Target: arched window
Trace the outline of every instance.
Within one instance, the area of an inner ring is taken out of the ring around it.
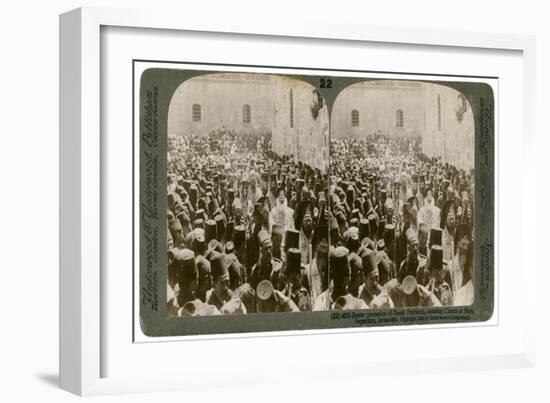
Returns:
[[[351,123],[352,127],[359,127],[359,121],[360,123],[359,116],[359,111],[354,109],[351,113]]]
[[[200,122],[201,120],[201,105],[197,104],[193,104],[192,107],[192,121],[195,122]]]
[[[246,104],[243,107],[243,123],[250,123],[251,121],[251,109],[250,105]]]
[[[290,89],[289,96],[289,103],[290,107],[289,112],[289,119],[290,127],[293,128],[294,126],[294,119],[293,100],[293,91],[294,90]]]
[[[399,108],[396,112],[396,127],[402,127],[404,126],[403,121],[404,123],[403,113],[404,112],[400,109]]]

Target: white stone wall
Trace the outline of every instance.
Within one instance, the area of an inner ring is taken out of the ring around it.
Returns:
[[[317,99],[313,86],[300,80],[276,75],[241,73],[220,73],[193,78],[183,83],[176,89],[169,107],[168,124],[168,133],[174,135],[203,135],[222,126],[236,131],[263,134],[270,131],[272,135],[272,144],[274,151],[280,154],[294,155],[295,159],[322,170],[328,169],[328,150],[329,118],[325,101],[315,120],[312,115],[311,108]],[[192,104],[201,104],[201,122],[192,122]],[[243,107],[247,103],[251,108],[251,123],[243,123]],[[290,90],[293,94],[293,127],[290,127]]]
[[[331,138],[359,138],[378,132],[392,136],[421,136],[423,150],[428,156],[442,157],[443,161],[467,170],[474,168],[475,145],[475,129],[472,109],[467,100],[459,98],[460,92],[443,85],[428,83],[388,80],[380,80],[354,84],[342,91],[336,99],[331,118]],[[356,108],[360,114],[360,127],[352,127],[350,112]],[[396,128],[396,111],[399,109],[404,111],[404,128]],[[463,106],[465,110],[461,120],[457,120],[457,113]],[[441,125],[439,124],[438,95],[440,100],[440,113]]]
[[[422,96],[423,91],[422,84],[417,82],[379,80],[353,84],[341,92],[336,99],[332,112],[331,133],[332,138],[352,137],[359,138],[373,134],[379,131],[384,134],[392,136],[420,136],[424,129],[424,118],[422,105],[418,101]],[[351,113],[354,109],[359,111],[359,127],[352,127]],[[403,127],[397,127],[396,116],[397,110],[403,110]]]
[[[168,133],[175,135],[203,135],[223,126],[240,132],[265,133],[273,128],[274,118],[274,110],[271,79],[269,75],[255,74],[221,73],[197,77],[186,81],[177,88],[170,103],[168,122]],[[201,122],[192,122],[192,104],[201,104]],[[251,123],[243,123],[243,107],[246,103],[251,106]]]
[[[467,171],[474,168],[475,148],[475,126],[473,112],[471,107],[466,99],[463,101],[459,99],[460,92],[443,85],[432,84],[425,86],[423,105],[425,105],[426,123],[425,131],[422,140],[423,150],[428,156],[442,157],[443,161],[454,165]],[[441,129],[438,122],[438,108],[437,104],[438,94],[440,98],[441,110]],[[466,110],[462,115],[461,122],[457,117],[457,113],[464,104]]]
[[[311,108],[317,101],[313,86],[300,80],[282,77],[274,82],[275,118],[275,123],[272,140],[273,150],[280,154],[294,155],[295,159],[325,171],[328,167],[329,116],[326,104],[322,99],[323,104],[316,119],[312,116]],[[293,119],[293,128],[290,123],[291,108],[290,93],[292,89]]]

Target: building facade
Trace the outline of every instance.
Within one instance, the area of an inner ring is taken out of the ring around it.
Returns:
[[[336,98],[331,117],[331,138],[360,138],[379,133],[391,136],[417,137],[421,142],[424,153],[431,157],[441,157],[444,161],[466,170],[474,169],[475,141],[475,132],[473,112],[466,98],[459,92],[447,86],[431,83],[397,80],[378,80],[356,83],[346,88]]]
[[[171,101],[168,114],[168,134],[175,135],[202,136],[222,127],[240,133],[250,133],[260,135],[271,133],[273,150],[280,154],[293,155],[295,159],[325,171],[328,166],[328,152],[329,118],[325,102],[313,86],[298,79],[275,75],[248,73],[216,73],[193,78],[182,83],[176,90]]]

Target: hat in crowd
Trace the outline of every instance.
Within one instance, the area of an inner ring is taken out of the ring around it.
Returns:
[[[226,255],[222,253],[216,253],[212,259],[210,260],[212,277],[215,281],[219,279],[224,280],[229,280],[229,275],[228,268],[230,263],[228,260]]]
[[[300,232],[294,229],[288,229],[286,232],[285,240],[285,244],[284,248],[286,252],[289,248],[295,248],[299,249],[299,240]]]
[[[205,234],[205,239],[208,244],[212,239],[216,239],[217,231],[216,221],[210,219],[206,221]]]
[[[299,249],[293,248],[289,248],[287,252],[287,258],[286,269],[288,274],[295,273],[300,273],[301,271],[301,255]]]
[[[272,284],[269,280],[263,280],[257,285],[256,290],[256,295],[259,300],[264,301],[270,300],[274,293],[274,288]]]
[[[331,251],[329,264],[330,270],[330,276],[336,281],[340,280],[348,276],[349,276],[349,263],[347,257],[349,250],[342,246],[338,246]]]
[[[359,237],[361,240],[365,238],[365,237],[369,237],[370,234],[369,229],[369,220],[366,218],[362,218],[359,222]]]
[[[408,228],[405,233],[405,236],[408,244],[411,244],[418,243],[418,240],[417,235],[413,228]]]
[[[261,203],[258,202],[254,204],[254,215],[257,216],[263,216],[264,209],[264,205]]]
[[[190,233],[193,234],[192,240],[190,244],[191,248],[194,252],[197,255],[201,255],[205,252],[206,244],[203,230],[198,232],[196,228],[195,230]]]
[[[208,210],[210,214],[210,216],[214,216],[216,213],[218,209],[218,203],[216,199],[214,198],[212,198],[208,204]]]
[[[203,229],[205,228],[204,221],[202,218],[198,218],[193,221],[193,227],[195,228],[199,228]]]
[[[238,225],[235,227],[233,241],[235,245],[235,248],[238,249],[245,244],[246,235],[245,228],[243,225]]]
[[[232,221],[228,221],[225,225],[225,232],[224,237],[225,241],[231,241],[233,240],[235,225],[235,221],[231,220]]]
[[[180,283],[187,283],[194,280],[198,279],[198,272],[195,261],[195,255],[193,251],[189,249],[183,249],[179,251],[177,258],[178,264],[178,279]],[[180,285],[180,289],[183,289],[183,285]]]
[[[343,210],[339,210],[335,215],[335,216],[337,220],[339,225],[341,225],[345,224],[347,220],[345,214],[341,211]]]
[[[355,194],[355,192],[353,187],[350,183],[347,188],[345,194],[346,192],[346,199],[349,205],[352,205],[354,200]]]
[[[455,242],[459,242],[464,236],[467,236],[469,240],[470,238],[471,240],[471,229],[470,225],[463,223],[461,223],[456,226],[454,238]]]
[[[390,245],[392,244],[395,238],[395,225],[390,223],[386,225],[384,231],[384,240],[385,244],[389,246]]]
[[[204,278],[211,273],[211,265],[210,263],[204,256],[200,255],[196,255],[195,260],[196,268],[197,266],[198,278],[200,279]]]
[[[429,269],[432,270],[442,270],[443,268],[443,250],[441,246],[439,245],[432,245],[430,252],[429,261]]]
[[[350,234],[347,238],[346,247],[352,252],[356,252],[359,248],[361,246],[361,242],[360,240],[358,231],[346,231]]]
[[[214,219],[216,224],[216,238],[218,241],[222,241],[225,233],[225,217],[221,214],[217,214]]]
[[[314,250],[321,240],[325,239],[328,244],[329,236],[329,229],[328,225],[321,224],[314,228],[312,239],[312,244],[313,250]]]
[[[176,231],[182,230],[183,228],[180,221],[178,219],[174,219],[169,222],[168,227],[170,231],[172,234]]]
[[[201,198],[197,201],[197,205],[199,210],[204,210],[205,214],[208,212],[207,200],[204,196],[203,198]]]
[[[197,218],[201,219],[205,219],[205,210],[201,208],[200,208],[195,211],[195,216],[196,220]]]
[[[404,294],[406,295],[410,295],[417,291],[417,282],[415,277],[411,275],[407,275],[402,281],[401,288]]]
[[[378,234],[377,234],[379,239],[380,239],[384,238],[384,234],[386,225],[386,220],[380,220],[378,223]]]
[[[367,218],[369,222],[369,233],[371,237],[372,237],[376,236],[378,227],[376,216],[374,214],[370,214]]]
[[[377,253],[369,249],[365,249],[361,254],[363,270],[366,276],[373,274],[378,274]]]
[[[359,226],[359,219],[356,217],[352,218],[351,218],[349,222],[350,227],[354,227],[358,228]]]
[[[439,228],[431,228],[429,238],[430,245],[437,245],[441,246],[442,244],[442,233],[443,231]]]

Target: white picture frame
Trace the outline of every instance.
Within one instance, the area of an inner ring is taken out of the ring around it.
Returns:
[[[132,348],[132,340],[125,335],[114,339],[123,340],[130,345],[116,345],[105,333],[105,319],[109,314],[106,292],[101,286],[107,245],[102,237],[102,210],[106,202],[103,193],[106,178],[105,151],[100,134],[103,130],[101,94],[102,54],[101,30],[105,27],[164,30],[225,35],[252,35],[258,41],[271,38],[286,38],[296,42],[319,39],[355,43],[376,43],[380,46],[425,46],[440,49],[472,49],[480,53],[492,50],[516,52],[521,61],[522,74],[517,87],[523,89],[521,137],[498,147],[497,161],[519,141],[522,145],[521,159],[525,170],[536,171],[533,156],[535,84],[535,40],[530,36],[375,27],[331,21],[290,20],[283,25],[267,20],[262,21],[233,18],[223,20],[199,18],[165,11],[82,8],[61,15],[60,23],[60,384],[62,388],[80,395],[159,391],[236,384],[243,386],[286,376],[280,370],[288,367],[303,368],[305,363],[293,361],[276,362],[262,373],[255,373],[246,380],[217,373],[206,381],[201,376],[189,377],[185,371],[171,376],[158,376],[153,369],[136,374],[126,373],[122,365],[118,371],[112,371],[106,367],[107,358],[117,349]],[[476,328],[462,327],[435,328],[423,327],[418,334],[445,334],[455,332],[471,337],[510,340],[505,346],[497,346],[487,354],[477,351],[467,355],[442,353],[422,356],[401,353],[384,361],[383,373],[405,373],[428,367],[435,372],[472,369],[532,366],[534,362],[536,295],[531,292],[523,302],[523,317],[516,321],[496,321],[494,325]],[[244,338],[219,338],[213,341],[196,338],[181,342],[176,348],[182,351],[196,348],[201,343],[210,343],[208,348],[237,347],[246,342],[253,352],[267,344],[301,345],[309,337],[315,337],[313,343],[333,343],[345,341],[348,345],[356,345],[366,332],[360,330],[311,334],[295,332],[268,337],[257,335]],[[328,360],[322,364],[331,369],[350,369],[365,377],[375,372],[375,362],[359,357],[351,362]],[[138,355],[144,360],[152,360],[162,354],[163,342],[140,344]],[[501,312],[506,313],[512,306],[506,275],[496,287],[500,296]],[[526,254],[522,276],[534,278],[536,274],[535,258]],[[536,232],[534,221],[520,220],[518,226],[511,228],[524,234]],[[497,248],[497,263],[511,253],[505,248]],[[501,215],[508,207],[497,202],[497,226]],[[535,176],[524,179],[523,186],[534,188]],[[524,211],[516,212],[521,216],[532,214],[524,206]],[[262,368],[262,363],[256,358],[254,368]],[[502,228],[495,231],[497,239],[504,233]],[[496,185],[496,201],[502,194]],[[525,240],[519,249],[527,250],[526,236]],[[378,330],[391,333],[395,329],[383,328]],[[198,368],[199,376],[207,368]]]

